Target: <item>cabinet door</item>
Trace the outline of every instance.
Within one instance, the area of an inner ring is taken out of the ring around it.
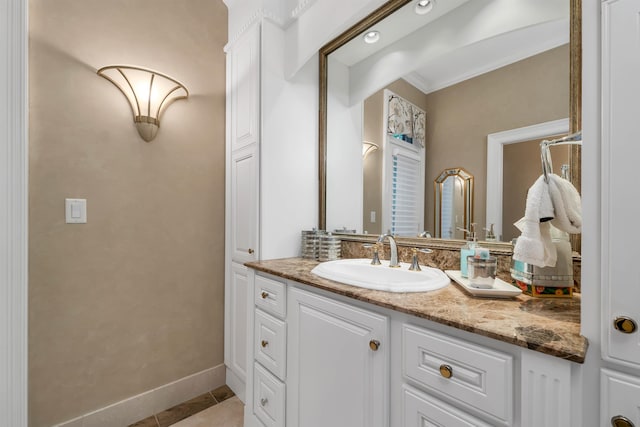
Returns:
[[[225,364],[242,384],[228,384],[233,388],[239,388],[239,390],[234,389],[235,393],[244,395],[244,390],[243,386],[246,381],[247,361],[248,308],[252,294],[249,289],[248,276],[248,268],[236,263],[231,263],[230,275],[225,292]]]
[[[604,369],[601,372],[601,402],[602,406],[601,411],[601,426],[614,426],[631,425],[640,426],[640,379],[610,370]],[[633,424],[625,424],[622,420],[627,420]],[[616,425],[615,420],[619,420]]]
[[[637,198],[638,190],[634,175],[640,156],[640,146],[637,142],[640,131],[640,99],[637,95],[640,91],[640,19],[640,0],[617,0],[603,2],[602,25],[603,54],[602,85],[603,92],[602,107],[602,244],[603,348],[603,358],[635,367],[640,366],[640,332],[632,324],[640,325],[640,286],[638,286],[636,253],[629,246],[640,239],[640,227],[636,226],[640,214],[640,203]],[[614,326],[617,318],[618,329]]]
[[[388,319],[384,316],[329,299],[297,288],[289,288],[288,309],[287,400],[287,427],[383,427],[389,424],[388,372],[389,358]]]
[[[259,89],[260,68],[259,64],[260,52],[260,26],[256,24],[235,43],[230,52],[231,57],[230,76],[231,116],[231,151],[237,150],[258,141],[259,137]]]
[[[258,166],[257,157],[257,147],[255,144],[233,153],[231,160],[231,217],[230,221],[231,235],[231,256],[233,261],[241,263],[257,259],[257,241],[258,205],[257,201],[258,195],[257,170]]]

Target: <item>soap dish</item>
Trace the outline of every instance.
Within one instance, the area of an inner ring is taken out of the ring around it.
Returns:
[[[461,276],[461,270],[445,270],[446,274],[466,291],[472,295],[478,297],[503,298],[511,298],[519,295],[523,292],[518,288],[498,278],[495,279],[494,288],[484,289],[472,287],[468,279]]]

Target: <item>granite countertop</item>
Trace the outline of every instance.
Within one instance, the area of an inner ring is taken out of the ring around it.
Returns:
[[[321,278],[310,272],[319,262],[301,258],[287,258],[252,262],[245,264],[250,268],[372,304],[423,318],[459,329],[505,342],[578,363],[584,363],[588,342],[580,333],[580,295],[575,296],[570,299],[556,299],[534,298],[524,295],[511,299],[493,299],[472,297],[455,284],[436,291],[415,293],[393,293],[360,288]]]

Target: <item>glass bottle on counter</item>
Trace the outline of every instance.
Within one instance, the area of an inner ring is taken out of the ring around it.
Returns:
[[[472,222],[471,227],[471,231],[463,228],[457,228],[460,230],[465,232],[466,234],[467,243],[461,248],[460,257],[460,269],[462,277],[467,278],[468,276],[468,269],[467,256],[475,256],[475,250],[477,246],[477,239],[475,229],[476,224]]]

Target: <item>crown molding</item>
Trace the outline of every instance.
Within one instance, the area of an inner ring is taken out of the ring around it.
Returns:
[[[316,2],[318,0],[303,0],[298,3],[298,5],[291,11],[290,16],[292,20],[294,20],[298,18],[300,16]]]
[[[265,7],[260,7],[250,14],[242,26],[229,38],[228,42],[223,49],[226,53],[250,27],[258,21],[263,19],[267,19],[281,28],[286,29],[311,7],[318,0],[300,0],[294,8],[289,11],[283,13],[279,13],[271,8]],[[237,0],[223,0],[230,10],[237,4]]]

